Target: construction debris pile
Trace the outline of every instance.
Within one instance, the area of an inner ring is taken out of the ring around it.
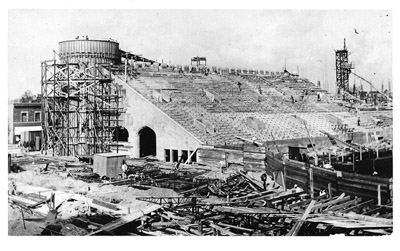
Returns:
[[[286,235],[331,235],[335,234],[356,235],[389,235],[393,232],[392,204],[378,206],[374,200],[364,201],[360,198],[345,195],[334,196],[322,190],[319,194],[312,194],[299,188],[285,189],[261,173],[243,171],[238,168],[230,167],[222,173],[220,169],[208,166],[192,165],[184,165],[178,169],[171,164],[151,159],[128,159],[129,175],[125,178],[104,179],[91,171],[91,165],[67,158],[23,155],[12,159],[16,172],[9,174],[9,235],[140,235],[144,236],[157,235],[178,235],[189,236],[226,235],[230,236],[243,235],[281,236]]]

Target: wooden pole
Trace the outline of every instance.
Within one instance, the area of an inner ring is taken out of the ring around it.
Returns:
[[[378,206],[381,206],[381,185],[379,184],[377,185],[378,199]]]
[[[228,167],[227,154],[226,150],[225,152],[224,150],[224,157],[225,165],[225,169],[229,168]]]
[[[282,173],[282,180],[284,191],[288,190],[287,189],[286,184],[286,170],[284,166],[284,171],[280,173]]]
[[[332,199],[332,190],[331,183],[328,183],[328,191],[329,199]]]
[[[314,198],[314,191],[313,176],[313,169],[311,166],[309,169],[309,173],[310,189],[310,194],[311,198]]]
[[[363,154],[362,150],[362,146],[360,146],[360,160],[362,160],[362,152]]]
[[[26,229],[25,220],[23,210],[24,209],[20,208],[21,212],[22,218],[24,229]]]
[[[203,235],[203,232],[202,229],[203,231],[202,226],[202,222],[203,221],[199,220],[198,225],[198,230],[200,235]]]
[[[352,153],[353,157],[352,155],[353,161],[353,172],[355,172],[355,161],[356,163],[355,158],[355,152],[353,149],[353,155]]]

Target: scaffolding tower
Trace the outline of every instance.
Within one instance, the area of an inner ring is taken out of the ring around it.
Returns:
[[[117,141],[118,147],[118,137],[119,117],[123,111],[121,92],[121,86],[117,85],[112,77],[112,63],[68,63],[68,59],[59,62],[55,60],[41,62],[41,82],[42,104],[42,151],[47,151],[51,149],[54,155],[66,156],[87,155],[91,155],[102,152],[111,152],[112,141]]]
[[[338,93],[342,90],[348,92],[349,92],[349,76],[351,72],[351,68],[352,70],[354,68],[352,64],[348,62],[348,51],[346,47],[346,41],[344,38],[344,48],[341,50],[337,50],[335,51],[336,57],[336,81]]]

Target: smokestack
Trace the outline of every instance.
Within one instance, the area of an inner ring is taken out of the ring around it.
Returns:
[[[388,90],[390,94],[391,92],[391,84],[389,79],[388,81]]]
[[[384,91],[384,84],[382,80],[381,91],[382,94]]]

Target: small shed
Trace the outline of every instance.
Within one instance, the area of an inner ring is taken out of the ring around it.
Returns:
[[[114,178],[118,177],[118,175],[122,174],[122,169],[121,169],[123,161],[125,160],[127,156],[126,154],[116,153],[111,152],[109,153],[101,153],[93,155],[93,172],[96,173],[102,177],[102,176],[106,176],[110,178]]]

